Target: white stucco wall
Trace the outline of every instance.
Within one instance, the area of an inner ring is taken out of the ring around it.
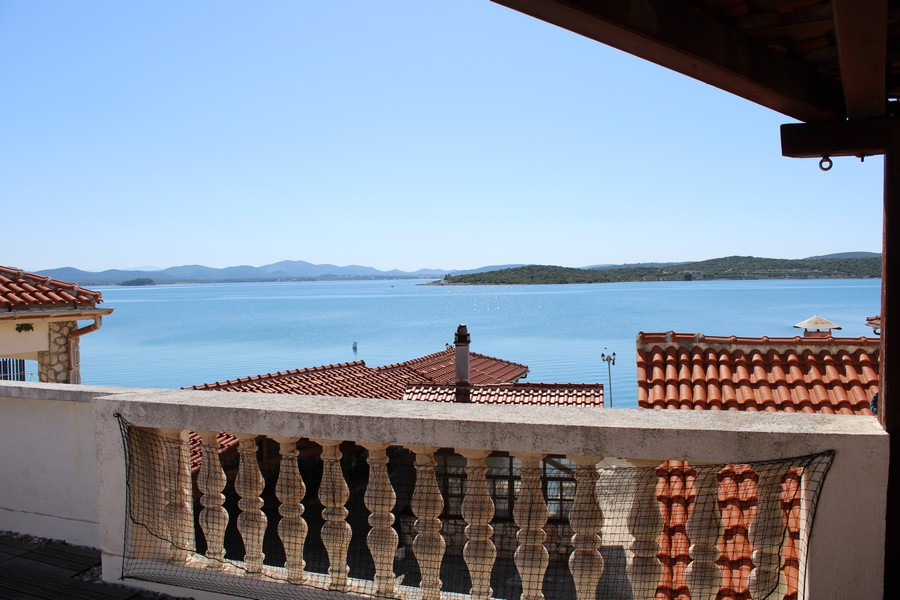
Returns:
[[[5,321],[0,323],[0,357],[19,358],[33,360],[37,360],[37,352],[48,350],[49,345],[48,336],[48,321]],[[16,325],[27,323],[32,326],[32,331],[16,331]]]
[[[98,509],[99,488],[93,418],[90,400],[96,395],[109,393],[110,389],[56,384],[39,384],[0,382],[0,470],[3,484],[0,488],[0,529],[66,541],[75,544],[100,547],[100,537]]]

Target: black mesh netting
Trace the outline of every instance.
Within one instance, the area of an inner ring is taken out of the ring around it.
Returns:
[[[252,438],[151,431],[121,422],[127,462],[127,516],[123,577],[254,598],[332,598],[334,589],[375,597],[438,598],[438,591],[482,598],[529,598],[541,591],[547,599],[679,597],[803,597],[807,550],[817,499],[833,453],[754,463],[701,465],[672,461],[635,466],[555,456],[533,457],[499,453],[467,459],[449,450],[391,447],[290,439]]]

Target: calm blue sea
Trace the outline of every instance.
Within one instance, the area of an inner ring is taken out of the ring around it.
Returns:
[[[399,362],[444,349],[459,323],[468,323],[474,351],[529,365],[528,381],[607,383],[607,365],[600,360],[601,352],[617,352],[616,364],[611,368],[614,406],[636,407],[635,336],[640,331],[700,332],[708,335],[791,336],[798,332],[791,326],[817,312],[843,326],[842,335],[872,335],[864,319],[880,312],[880,280],[756,281],[672,282],[571,285],[450,287],[420,285],[423,281],[294,282],[101,288],[106,306],[115,308],[100,330],[82,339],[83,383],[174,388],[281,370],[362,359],[371,366]]]

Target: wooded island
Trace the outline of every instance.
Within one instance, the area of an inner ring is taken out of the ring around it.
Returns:
[[[733,256],[702,261],[659,266],[630,266],[626,265],[592,268],[576,268],[542,265],[535,265],[464,275],[448,275],[431,285],[497,285],[554,284],[711,280],[877,278],[881,276],[881,257],[844,258],[773,259],[767,258]]]

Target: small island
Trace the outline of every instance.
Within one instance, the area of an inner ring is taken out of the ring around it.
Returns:
[[[725,280],[880,278],[882,271],[880,255],[857,258],[840,258],[824,257],[801,259],[777,259],[734,256],[689,263],[678,263],[656,266],[618,265],[590,268],[576,268],[542,265],[533,265],[487,272],[462,275],[448,275],[430,285],[517,285],[540,284],[612,283],[621,282]]]
[[[119,285],[126,286],[151,286],[156,285],[154,280],[149,278],[137,278],[124,281]]]

